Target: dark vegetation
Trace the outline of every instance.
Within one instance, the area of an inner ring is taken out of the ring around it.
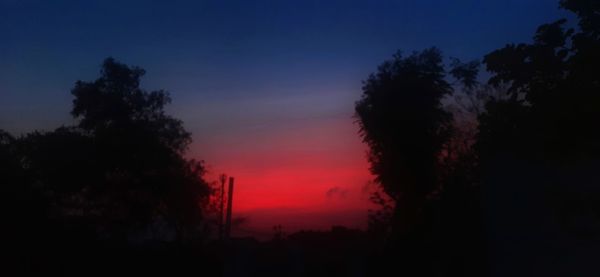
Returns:
[[[336,227],[329,231],[303,231],[285,236],[280,227],[271,241],[261,243],[251,238],[214,241],[207,216],[212,189],[204,178],[203,163],[183,157],[192,138],[179,121],[165,113],[164,107],[171,101],[166,91],[147,91],[138,87],[144,70],[123,65],[110,58],[103,62],[100,78],[90,82],[77,81],[72,91],[74,126],[63,126],[49,132],[33,132],[16,138],[0,130],[0,181],[7,213],[5,243],[9,264],[22,272],[34,274],[60,273],[77,275],[136,274],[191,274],[220,276],[598,276],[596,261],[600,247],[600,2],[594,0],[562,0],[561,6],[577,15],[578,25],[561,20],[540,26],[529,44],[511,44],[485,55],[480,63],[446,59],[435,47],[406,55],[400,52],[384,63],[364,83],[362,96],[356,104],[356,117],[364,142],[370,147],[369,158],[376,185],[382,189],[371,197],[382,209],[371,213],[367,232]],[[491,74],[489,81],[482,81],[478,74],[483,68]]]
[[[539,276],[598,275],[590,259],[600,247],[600,173],[600,128],[600,6],[600,2],[587,0],[564,0],[560,6],[575,13],[579,20],[578,26],[569,26],[564,19],[540,26],[530,44],[507,45],[486,55],[481,63],[491,75],[486,85],[478,83],[478,62],[463,63],[454,59],[446,70],[441,52],[434,48],[404,56],[398,54],[384,64],[364,82],[362,99],[356,104],[356,115],[360,125],[362,138],[370,146],[371,171],[394,207],[390,216],[376,217],[374,222],[387,221],[392,228],[379,228],[387,237],[384,250],[373,269],[419,276]],[[450,114],[449,102],[459,109]]]
[[[183,153],[192,139],[182,126],[182,122],[165,114],[164,107],[171,100],[165,91],[148,92],[138,87],[144,73],[142,69],[121,64],[109,58],[103,62],[100,78],[92,82],[78,81],[72,91],[74,97],[72,114],[78,121],[77,126],[64,126],[50,132],[34,132],[16,139],[2,131],[1,149],[2,181],[12,212],[8,227],[10,231],[10,249],[17,261],[18,266],[35,271],[77,272],[78,268],[128,268],[145,271],[167,264],[175,265],[175,257],[162,252],[169,248],[176,253],[190,251],[186,247],[204,242],[206,229],[202,217],[202,208],[210,192],[208,184],[202,178],[204,172],[203,163],[183,158]],[[161,254],[167,259],[157,259]]]

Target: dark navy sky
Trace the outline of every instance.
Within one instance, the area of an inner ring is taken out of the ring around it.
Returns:
[[[397,50],[408,52],[434,46],[440,47],[446,55],[466,59],[477,58],[508,43],[529,41],[537,26],[565,16],[565,12],[558,10],[558,0],[497,0],[293,1],[212,1],[0,0],[0,127],[17,134],[35,129],[52,129],[60,125],[73,123],[69,115],[72,97],[69,92],[76,80],[92,80],[98,76],[99,64],[110,55],[125,63],[141,66],[148,71],[142,86],[151,89],[168,89],[174,99],[168,111],[182,119],[195,136],[190,155],[207,161],[213,172],[227,171],[252,184],[254,189],[240,187],[239,210],[266,209],[278,207],[307,210],[307,206],[331,205],[332,201],[321,201],[327,191],[348,191],[343,196],[352,198],[338,208],[345,211],[355,209],[365,202],[358,191],[369,178],[364,151],[352,122],[353,104],[360,96],[361,81],[381,63]],[[270,194],[281,185],[281,179],[302,175],[287,185],[290,190],[275,192],[279,196],[269,203],[256,200],[268,189]],[[313,187],[307,188],[305,183],[314,183]],[[322,199],[314,195],[323,192]],[[321,178],[326,173],[329,179]]]
[[[93,79],[103,58],[112,56],[126,63],[141,66],[149,71],[145,84],[150,88],[164,88],[171,91],[175,99],[174,106],[182,105],[184,117],[203,101],[238,100],[276,95],[303,95],[335,91],[356,100],[360,89],[360,82],[379,63],[397,50],[410,51],[438,45],[446,54],[466,59],[476,58],[509,42],[528,41],[537,25],[565,15],[557,9],[557,0],[511,0],[489,1],[472,0],[312,1],[117,1],[104,0],[92,1],[0,0],[0,125],[15,131],[26,131],[32,128],[46,128],[68,120],[69,90],[76,79]]]

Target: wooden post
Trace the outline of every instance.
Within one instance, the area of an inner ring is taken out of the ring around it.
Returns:
[[[226,178],[227,178],[225,174],[221,174],[220,177],[221,188],[220,189],[220,200],[219,221],[219,239],[223,240],[224,234],[224,222],[225,212],[224,208],[225,198],[225,186]]]
[[[232,207],[233,198],[234,184],[234,178],[230,176],[229,181],[228,197],[227,208],[227,212],[225,230],[225,236],[228,240],[230,237],[231,227]]]

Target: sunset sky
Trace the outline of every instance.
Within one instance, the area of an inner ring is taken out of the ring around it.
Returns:
[[[371,178],[365,156],[367,148],[361,143],[353,117],[353,103],[360,98],[361,82],[397,50],[408,52],[436,45],[448,56],[469,60],[475,59],[510,42],[527,42],[538,25],[567,15],[558,9],[556,1],[540,0],[512,0],[490,1],[471,0],[319,1],[93,1],[0,0],[0,127],[17,135],[34,130],[50,130],[61,125],[74,123],[69,114],[72,98],[70,91],[76,80],[92,80],[98,77],[100,63],[109,55],[124,63],[143,67],[147,72],[142,84],[145,89],[167,89],[174,100],[167,111],[183,121],[195,139],[187,156],[206,161],[210,179],[223,172],[236,178],[234,214],[248,219],[242,228],[250,232],[267,232],[272,225],[281,224],[289,231],[304,228],[328,228],[332,223],[364,228],[369,204],[365,186]]]

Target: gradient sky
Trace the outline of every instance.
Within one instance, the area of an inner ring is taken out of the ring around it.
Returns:
[[[168,111],[185,122],[194,139],[188,156],[206,160],[212,179],[217,173],[225,172],[236,177],[235,214],[249,218],[244,229],[263,230],[281,223],[285,229],[326,228],[333,223],[364,228],[369,201],[363,187],[371,178],[365,156],[366,147],[360,143],[352,117],[354,101],[360,98],[361,81],[381,63],[397,50],[408,52],[436,45],[447,55],[467,60],[477,58],[508,43],[529,41],[537,25],[569,15],[558,9],[558,0],[492,0],[300,1],[92,1],[0,0],[0,127],[18,134],[36,129],[50,130],[62,124],[73,124],[69,114],[72,97],[69,92],[76,80],[93,80],[98,76],[99,66],[104,58],[111,56],[125,63],[142,67],[148,71],[141,85],[148,89],[168,89],[174,100]]]

